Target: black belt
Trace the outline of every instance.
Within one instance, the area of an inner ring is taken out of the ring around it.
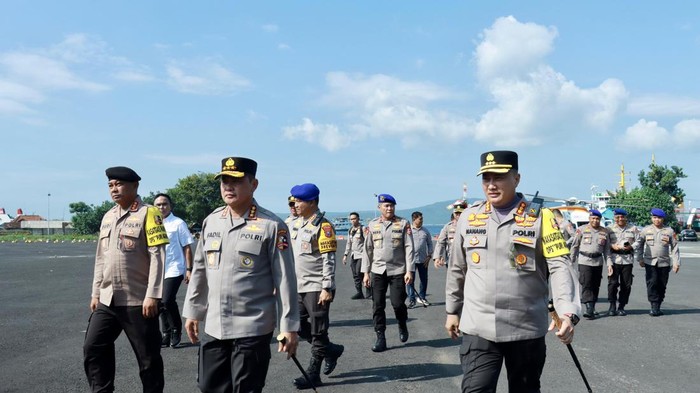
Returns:
[[[602,253],[598,252],[591,253],[580,251],[579,253],[587,257],[592,258],[598,258],[602,256]]]
[[[633,253],[633,250],[612,250],[610,251],[614,254],[628,255]]]

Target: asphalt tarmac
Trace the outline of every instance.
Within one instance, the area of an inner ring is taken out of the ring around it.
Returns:
[[[0,245],[0,392],[88,392],[82,364],[82,346],[88,317],[95,248],[95,243],[61,244],[5,244]],[[602,317],[593,321],[582,320],[577,327],[573,346],[594,392],[700,392],[700,292],[700,243],[680,243],[683,265],[679,274],[671,274],[663,316],[656,318],[649,317],[643,269],[635,266],[635,279],[627,317]],[[370,300],[350,300],[354,290],[349,266],[343,266],[338,258],[336,299],[331,308],[331,341],[345,345],[345,352],[332,376],[322,376],[324,385],[318,388],[318,392],[459,392],[461,373],[458,358],[458,342],[448,338],[445,331],[444,289],[445,271],[431,266],[429,273],[428,299],[433,305],[409,310],[409,342],[401,344],[393,314],[389,307],[387,335],[389,351],[374,354],[370,349],[375,337],[372,327]],[[551,334],[547,334],[547,359],[542,378],[542,392],[587,392],[567,349]],[[184,345],[176,349],[166,348],[162,350],[165,366],[166,392],[196,392],[197,346]],[[141,388],[136,361],[125,335],[121,335],[116,344],[117,365],[116,392],[140,392]],[[276,353],[277,345],[272,343],[273,354],[265,389],[269,392],[295,392],[291,380],[300,375],[292,361],[287,361],[285,354]],[[309,344],[301,343],[298,355],[300,362],[306,367],[309,357]],[[604,278],[598,311],[607,311],[607,282]],[[504,369],[499,384],[498,392],[508,392]],[[187,289],[180,288],[180,305]]]

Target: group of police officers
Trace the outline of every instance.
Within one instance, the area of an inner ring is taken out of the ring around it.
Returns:
[[[640,230],[626,224],[624,211],[616,211],[616,225],[611,229],[599,227],[599,213],[591,211],[591,224],[578,229],[567,245],[568,232],[552,211],[527,201],[516,189],[520,181],[517,153],[509,151],[493,151],[482,154],[480,172],[485,200],[469,206],[463,201],[454,203],[452,219],[439,234],[433,256],[435,267],[447,266],[445,327],[450,338],[463,337],[459,354],[463,370],[462,392],[495,391],[501,368],[505,361],[510,392],[538,392],[545,359],[544,336],[549,329],[565,344],[571,343],[583,300],[588,318],[593,318],[603,262],[609,267],[611,314],[622,315],[630,293],[632,255],[645,267],[652,315],[659,316],[671,262],[676,273],[680,265],[674,233],[663,225],[663,211],[652,209],[654,224]],[[190,342],[199,344],[198,386],[202,392],[262,392],[271,356],[269,344],[276,324],[279,328],[278,351],[295,357],[299,337],[311,343],[311,358],[305,375],[292,381],[298,390],[321,385],[320,373],[331,374],[345,348],[329,340],[329,313],[336,289],[335,275],[337,242],[335,229],[319,209],[320,190],[311,182],[293,187],[289,196],[290,216],[285,222],[256,203],[253,195],[258,186],[256,161],[241,157],[225,157],[217,176],[224,205],[211,213],[203,222],[182,314]],[[156,303],[162,296],[164,246],[168,242],[159,210],[142,203],[137,193],[140,177],[128,167],[107,168],[110,194],[117,205],[103,217],[95,265],[90,318],[84,346],[85,371],[93,393],[114,391],[114,342],[122,330],[127,334],[138,360],[144,392],[163,392],[164,384]],[[406,285],[412,283],[415,267],[411,223],[395,215],[396,198],[382,193],[378,197],[379,216],[362,228],[357,213],[350,214],[352,224],[342,262],[350,258],[357,299],[363,298],[363,287],[372,299],[375,342],[371,351],[380,352],[387,350],[385,307],[387,292],[396,318],[400,342],[408,341]],[[561,324],[548,323],[547,306],[550,289]],[[614,304],[620,286],[619,307]]]

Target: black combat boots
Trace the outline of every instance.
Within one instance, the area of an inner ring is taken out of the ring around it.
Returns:
[[[595,303],[591,302],[587,302],[586,304],[585,302],[586,310],[583,315],[586,318],[591,320],[595,319]]]
[[[615,302],[610,302],[610,307],[607,313],[608,316],[615,316],[617,315],[617,311],[616,304]]]
[[[323,359],[319,358],[311,357],[309,365],[306,370],[308,377],[309,375],[310,383],[303,375],[295,379],[294,379],[293,383],[297,389],[302,390],[307,389],[311,389],[322,385],[322,382],[320,378],[320,372],[321,364]]]
[[[325,363],[323,371],[324,375],[330,375],[336,367],[338,358],[343,354],[344,350],[344,346],[336,344],[329,343],[326,349]]]
[[[398,323],[399,327],[399,337],[401,342],[404,343],[408,340],[409,336],[409,333],[407,327],[406,321]]]
[[[660,307],[660,303],[656,302],[651,302],[651,309],[649,313],[649,315],[653,317],[657,317],[663,315],[663,312],[661,312]]]
[[[617,311],[617,315],[620,316],[626,316],[627,314],[624,308],[625,306],[624,304],[620,304]]]
[[[382,352],[386,350],[387,349],[386,342],[385,333],[382,331],[377,331],[376,333],[377,337],[376,341],[372,349],[373,352]]]
[[[166,347],[170,346],[171,342],[171,332],[164,332],[163,334],[162,332],[161,347]]]
[[[170,347],[175,348],[180,344],[181,340],[181,332],[177,329],[172,328],[170,338]]]

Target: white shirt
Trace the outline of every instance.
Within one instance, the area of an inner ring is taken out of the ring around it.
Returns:
[[[165,273],[164,278],[169,278],[181,276],[185,274],[185,257],[183,247],[191,244],[194,242],[189,230],[185,222],[171,213],[171,214],[164,218],[163,221],[170,243],[166,246]]]

